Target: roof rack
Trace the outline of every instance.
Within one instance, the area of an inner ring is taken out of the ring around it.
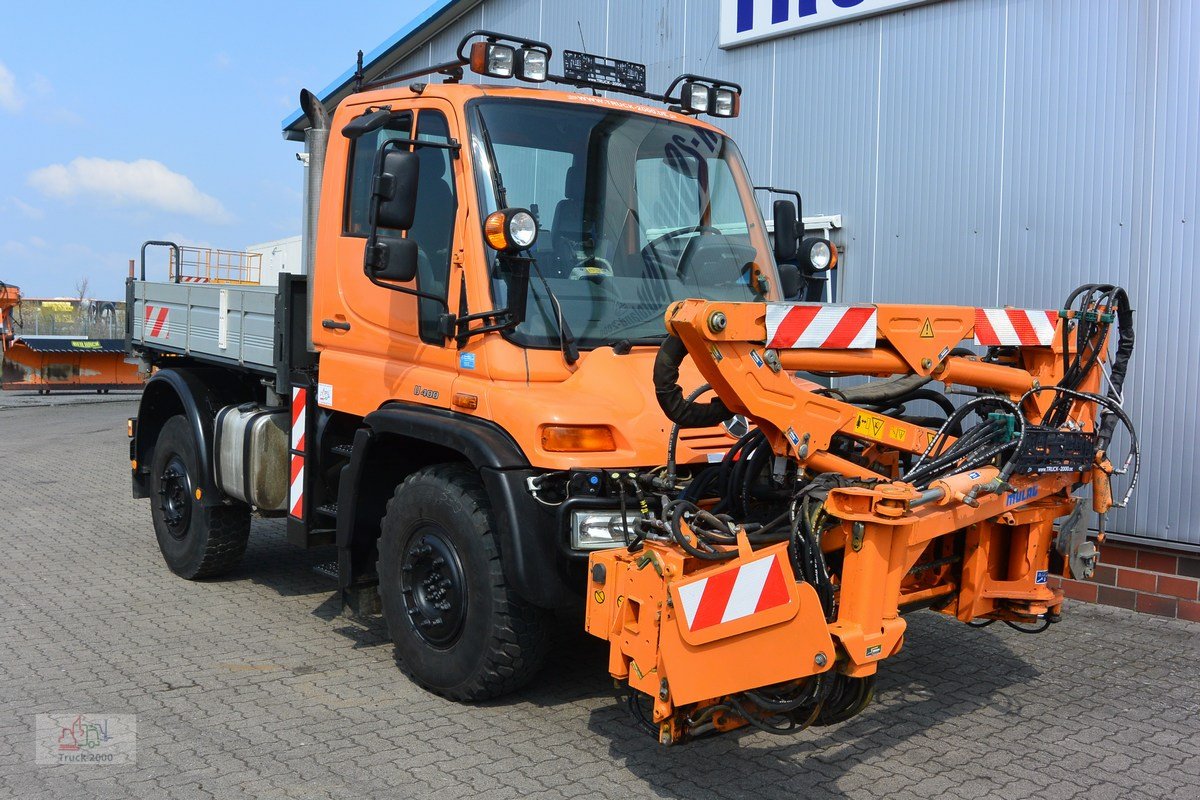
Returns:
[[[596,91],[611,91],[664,103],[680,113],[696,115],[704,113],[726,118],[738,116],[742,86],[734,82],[688,73],[676,77],[662,94],[646,91],[646,67],[642,64],[576,51],[563,51],[564,67],[563,74],[551,74],[548,68],[554,49],[546,42],[487,30],[472,30],[460,40],[455,59],[415,70],[364,81],[362,51],[358,52],[357,66],[354,75],[356,92],[367,90],[436,74],[444,75],[449,83],[461,82],[466,66],[479,75],[502,79],[513,78],[532,83],[546,82]]]

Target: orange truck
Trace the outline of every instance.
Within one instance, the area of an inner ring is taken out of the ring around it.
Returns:
[[[52,389],[87,390],[106,393],[115,388],[130,388],[142,385],[142,379],[136,364],[127,360],[125,340],[68,335],[18,335],[21,297],[19,288],[0,281],[0,390],[35,390],[39,394],[49,394]]]
[[[643,65],[568,51],[555,75],[548,43],[478,30],[463,38],[454,59],[356,91],[331,111],[304,91],[309,172],[305,275],[282,275],[279,287],[152,282],[142,276],[128,281],[128,347],[153,373],[129,430],[133,495],[149,499],[157,542],[170,569],[188,580],[218,575],[239,563],[254,514],[286,518],[288,540],[302,547],[335,544],[342,602],[355,614],[383,613],[405,674],[431,691],[462,702],[497,697],[531,681],[546,652],[549,614],[573,608],[610,647],[609,671],[629,693],[630,708],[662,744],[746,726],[780,732],[844,720],[868,704],[879,665],[905,645],[904,613],[925,607],[977,626],[997,621],[1036,632],[1059,620],[1062,600],[1049,575],[1088,575],[1097,557],[1083,513],[1112,507],[1111,476],[1124,472],[1131,493],[1138,465],[1136,439],[1120,402],[1132,346],[1132,311],[1118,286],[1084,286],[1054,310],[796,302],[804,283],[837,263],[831,242],[803,237],[795,203],[777,190],[770,236],[736,145],[707,119],[737,116],[741,87],[705,76],[681,75],[661,95],[647,91]],[[525,85],[463,84],[464,70]],[[876,377],[833,389],[811,378]],[[1119,425],[1124,459],[1107,455]]]

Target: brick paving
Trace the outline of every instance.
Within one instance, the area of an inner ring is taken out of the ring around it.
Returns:
[[[340,616],[331,580],[312,571],[333,552],[289,549],[279,523],[257,521],[242,567],[227,579],[189,584],[169,574],[156,549],[146,502],[129,499],[124,422],[135,406],[115,396],[93,403],[81,395],[76,403],[24,403],[0,412],[0,798],[329,798],[412,797],[915,798],[1200,798],[1200,624],[1073,602],[1064,621],[1039,637],[998,626],[974,631],[927,611],[910,616],[906,650],[882,666],[877,703],[849,723],[785,738],[746,732],[664,750],[640,733],[612,697],[601,645],[564,622],[555,656],[534,687],[506,700],[471,708],[425,694],[398,674],[381,624],[359,625]],[[34,714],[65,711],[138,715],[136,765],[34,765]]]

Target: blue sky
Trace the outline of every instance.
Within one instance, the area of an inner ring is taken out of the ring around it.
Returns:
[[[19,285],[27,296],[70,296],[81,277],[89,278],[92,297],[121,299],[128,260],[136,257],[142,240],[160,238],[231,249],[300,233],[302,169],[295,156],[300,146],[282,140],[279,122],[297,106],[301,87],[319,91],[353,64],[357,48],[368,52],[430,5],[430,0],[358,0],[350,6],[310,0],[183,3],[141,2],[6,3],[0,57],[0,280]]]

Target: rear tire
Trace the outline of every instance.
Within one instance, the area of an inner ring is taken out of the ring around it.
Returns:
[[[445,464],[425,468],[409,476],[396,490],[382,521],[378,564],[379,592],[400,669],[420,686],[455,701],[479,701],[504,695],[525,686],[540,667],[547,650],[547,613],[521,599],[505,582],[489,498],[478,474],[466,464]]]
[[[160,432],[151,459],[150,494],[154,527],[160,549],[169,569],[188,580],[213,577],[227,572],[238,564],[246,548],[250,525],[250,507],[243,504],[206,506],[196,497],[201,475],[197,444],[190,425],[184,416],[178,414],[166,421]]]

